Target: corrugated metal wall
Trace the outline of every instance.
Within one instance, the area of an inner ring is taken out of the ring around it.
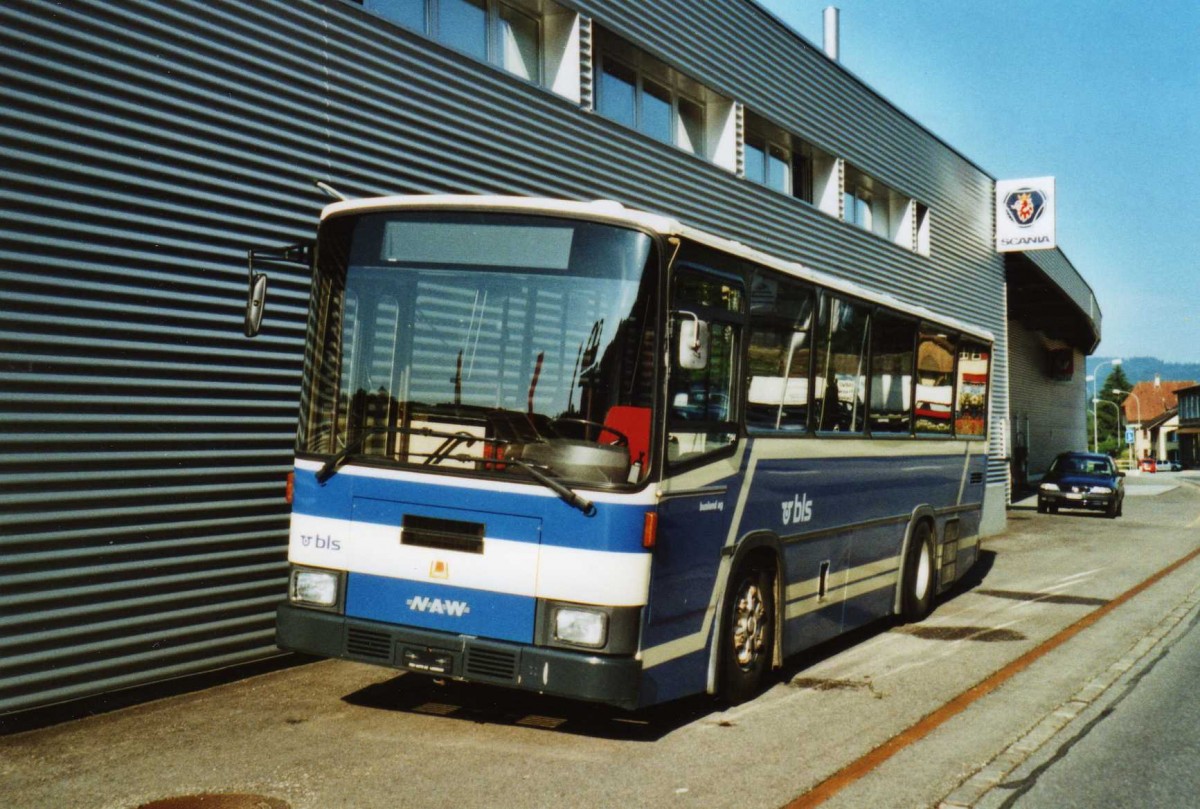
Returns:
[[[282,497],[294,427],[307,278],[275,273],[265,336],[254,344],[239,336],[246,245],[309,236],[320,200],[309,178],[326,174],[328,161],[320,16],[314,7],[241,8],[234,17],[213,3],[7,3],[0,7],[0,127],[0,286],[0,504],[0,712],[264,657],[273,647],[272,607],[283,591],[287,517]]]
[[[686,73],[917,199],[934,211],[932,257],[923,258],[616,124],[549,93],[386,23],[343,0],[219,4],[178,0],[99,0],[73,3],[27,2],[0,5],[0,200],[0,504],[0,712],[259,658],[273,652],[271,607],[283,594],[286,524],[281,485],[290,462],[307,283],[301,272],[274,271],[264,334],[251,343],[240,334],[246,245],[306,239],[322,202],[311,181],[320,178],[351,194],[456,191],[618,198],[918,302],[937,288],[936,308],[996,332],[994,427],[1007,421],[1003,264],[991,250],[991,179],[853,80],[756,6],[745,2],[578,2],[574,6]],[[991,480],[1003,480],[1004,464],[996,461]]]
[[[1072,450],[1081,450],[1090,446],[1085,404],[1086,390],[1083,354],[1074,348],[1075,373],[1070,381],[1057,381],[1050,378],[1048,372],[1048,350],[1067,347],[1015,321],[1009,322],[1009,359],[1012,371],[1010,405],[1014,448],[1024,447],[1028,473],[1033,480],[1041,477],[1057,453]]]

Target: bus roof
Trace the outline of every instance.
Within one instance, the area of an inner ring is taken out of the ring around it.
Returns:
[[[920,306],[904,302],[888,294],[868,289],[852,282],[807,267],[797,262],[788,261],[737,242],[683,224],[674,218],[628,208],[616,201],[604,200],[585,202],[547,198],[481,195],[428,194],[387,196],[339,201],[326,206],[321,213],[321,220],[336,214],[389,210],[410,210],[463,209],[549,215],[563,215],[621,226],[635,227],[663,236],[679,236],[810,282],[821,287],[862,299],[948,327],[989,343],[994,342],[994,335],[990,332]]]

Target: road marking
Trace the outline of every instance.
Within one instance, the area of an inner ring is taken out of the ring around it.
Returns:
[[[788,804],[785,809],[807,809],[818,806],[867,775],[895,755],[924,738],[951,719],[1050,652],[1057,648],[1125,603],[1183,566],[1200,556],[1200,547],[1188,554],[1064,629],[971,688],[961,693],[921,720],[833,774]]]
[[[1066,586],[1081,579],[1090,577],[1101,572],[1106,568],[1101,567],[1067,576],[1060,580],[1061,584],[1058,587]]]

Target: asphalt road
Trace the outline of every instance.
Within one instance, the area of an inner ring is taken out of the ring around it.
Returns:
[[[1007,534],[985,541],[983,561],[923,624],[905,627],[886,622],[791,661],[775,685],[753,701],[722,712],[706,699],[694,699],[635,714],[485,687],[446,684],[364,665],[328,660],[29,732],[0,736],[0,806],[132,809],[161,799],[199,795],[255,795],[293,809],[339,807],[784,806],[824,783],[828,807],[983,806],[1016,793],[1000,789],[1080,730],[1090,711],[1125,687],[1126,679],[1100,689],[1093,684],[1128,661],[1127,680],[1170,645],[1166,616],[1182,627],[1200,581],[1200,558],[1189,562],[1126,601],[1121,596],[1200,547],[1200,486],[1159,475],[1151,481],[1132,480],[1123,518],[1114,521],[1090,514],[1037,515],[1030,505],[1013,509]],[[1066,806],[1052,793],[1055,763],[1018,797],[1023,807]],[[1133,697],[1186,657],[1182,651],[1164,657],[1114,711],[1145,711]],[[1096,766],[1103,771],[1128,739],[1096,737]],[[867,766],[845,770],[912,727],[924,729]],[[1178,703],[1192,692],[1178,682],[1163,682],[1149,704]],[[1044,643],[1099,610],[1104,616],[1043,655]],[[1106,724],[1100,722],[1071,749],[1078,750]],[[1060,723],[1066,705],[1079,714]]]
[[[1193,612],[1169,637],[1088,711],[1080,715],[1074,727],[1045,746],[1038,755],[995,787],[985,805],[1011,809],[1091,809],[1095,807],[1136,807],[1143,809],[1190,807],[1200,804],[1200,703],[1193,695],[1200,680],[1200,612]]]

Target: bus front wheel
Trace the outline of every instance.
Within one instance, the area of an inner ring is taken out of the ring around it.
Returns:
[[[774,584],[772,571],[761,561],[748,560],[740,565],[730,581],[724,612],[724,627],[722,635],[720,697],[731,705],[741,704],[756,695],[771,664],[775,630]]]
[[[901,601],[901,617],[906,622],[913,622],[921,620],[931,611],[935,587],[934,555],[933,550],[932,533],[929,522],[922,521],[914,529],[913,537],[904,562]]]

